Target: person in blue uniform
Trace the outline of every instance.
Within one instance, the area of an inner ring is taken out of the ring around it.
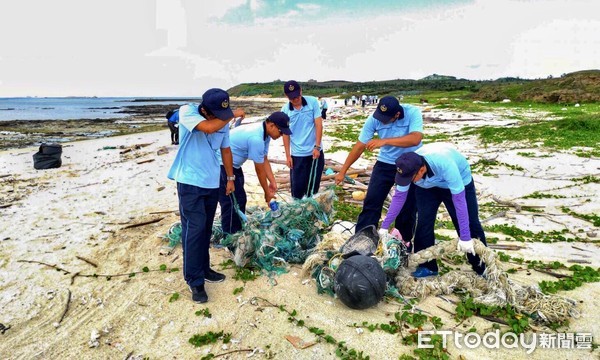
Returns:
[[[348,170],[365,151],[379,149],[377,160],[373,168],[362,210],[358,217],[355,230],[357,232],[373,224],[377,229],[381,216],[384,202],[394,183],[394,175],[396,170],[395,161],[399,155],[416,150],[422,146],[423,130],[423,118],[419,108],[409,105],[399,103],[398,99],[392,96],[382,98],[373,114],[367,118],[356,143],[348,155],[341,169],[335,177],[336,184],[341,184]],[[416,209],[414,195],[414,187],[410,186],[405,205],[395,220],[396,226],[405,241],[410,241],[413,237],[416,219]],[[376,133],[378,138],[374,139]]]
[[[324,165],[324,153],[322,149],[323,119],[322,121],[319,101],[314,96],[303,96],[301,88],[297,81],[292,80],[284,83],[284,93],[290,102],[282,107],[281,111],[289,116],[292,135],[283,135],[283,140],[286,156],[287,165],[290,169],[290,175],[291,195],[295,198],[300,199],[306,196],[310,196],[318,192]]]
[[[235,116],[229,105],[229,95],[224,90],[214,88],[206,91],[202,97],[202,103],[198,106],[194,104],[184,105],[179,109],[180,145],[167,177],[176,181],[182,230],[183,264],[183,276],[191,291],[193,302],[203,303],[209,301],[205,286],[205,282],[223,282],[226,276],[211,269],[209,247],[213,223],[218,200],[219,189],[220,164],[215,152],[220,151],[228,181],[226,191],[227,195],[234,191],[232,158],[229,140],[229,121]],[[236,116],[242,116],[244,111],[238,108]]]
[[[437,212],[441,203],[445,205],[459,237],[458,244],[458,250],[466,253],[473,270],[482,276],[486,268],[474,251],[472,238],[477,238],[486,245],[485,235],[478,214],[478,205],[474,183],[469,164],[466,158],[457,150],[449,144],[434,143],[425,145],[416,151],[404,153],[397,158],[395,176],[396,189],[386,217],[382,223],[381,230],[387,231],[393,220],[402,209],[405,203],[409,187],[413,184],[416,188],[415,192],[418,216],[414,245],[414,252],[433,246],[435,241],[434,228]],[[417,278],[430,276],[439,274],[436,260],[432,260],[418,266],[416,271],[411,274]]]
[[[178,129],[179,113],[179,109],[173,109],[175,110],[170,110],[166,115],[168,127],[169,127],[171,134],[171,141],[173,145],[178,145],[179,143],[179,133]]]
[[[257,123],[234,128],[230,134],[230,146],[233,157],[233,170],[235,190],[232,194],[227,194],[226,170],[221,161],[221,169],[219,203],[221,207],[221,223],[224,234],[233,234],[242,228],[240,216],[235,212],[233,197],[237,203],[241,212],[246,213],[247,196],[244,187],[245,180],[242,166],[248,158],[253,161],[258,180],[264,192],[264,199],[267,204],[273,199],[277,190],[277,185],[267,156],[271,139],[275,140],[284,135],[292,135],[289,125],[290,121],[288,116],[282,112],[274,112],[264,121]]]

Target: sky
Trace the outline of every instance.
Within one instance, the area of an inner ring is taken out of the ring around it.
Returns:
[[[270,0],[5,0],[0,5],[0,97],[35,96],[197,96],[212,87],[229,88],[240,83],[280,80],[333,80],[366,81],[397,79],[418,79],[435,73],[476,80],[504,77],[543,78],[581,70],[600,69],[600,3],[596,0],[348,0],[338,1]]]

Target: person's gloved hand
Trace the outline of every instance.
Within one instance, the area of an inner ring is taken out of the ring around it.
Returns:
[[[475,256],[474,243],[472,239],[466,240],[464,240],[458,239],[458,243],[457,250],[461,251],[464,253],[469,253]]]
[[[382,228],[378,230],[379,238],[382,239],[386,239],[388,236],[388,230]]]

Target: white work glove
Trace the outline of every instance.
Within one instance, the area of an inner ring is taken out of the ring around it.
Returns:
[[[462,240],[458,239],[458,243],[457,250],[461,251],[464,253],[469,253],[475,256],[474,243],[472,239],[466,240]]]
[[[379,238],[382,239],[387,239],[387,238],[389,235],[388,230],[384,229],[380,229],[378,230]]]

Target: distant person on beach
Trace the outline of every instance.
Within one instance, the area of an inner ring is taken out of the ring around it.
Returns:
[[[319,102],[314,96],[302,96],[302,91],[298,82],[292,80],[286,82],[284,86],[284,93],[290,102],[282,107],[281,111],[289,116],[292,135],[283,135],[283,141],[287,160],[287,164],[290,169],[291,193],[293,197],[299,199],[305,196],[310,196],[318,192],[324,165],[324,154],[322,148],[323,121],[321,117]]]
[[[380,148],[377,160],[373,168],[362,210],[359,215],[355,229],[356,232],[371,225],[377,226],[381,216],[384,202],[394,183],[394,178],[396,171],[396,159],[403,153],[417,150],[422,146],[423,128],[423,120],[419,108],[409,105],[400,105],[399,100],[392,96],[382,98],[373,114],[367,118],[356,143],[348,155],[340,171],[335,177],[335,181],[338,185],[342,183],[348,170],[367,148],[370,152]],[[407,198],[403,208],[395,220],[395,224],[405,241],[412,240],[416,218],[416,211],[414,191],[414,186],[409,186]],[[373,139],[376,132],[380,138]]]
[[[171,141],[173,145],[178,145],[179,143],[179,131],[178,127],[179,117],[179,109],[173,109],[175,110],[170,110],[166,115],[168,126],[170,130],[171,134]]]
[[[324,98],[320,97],[318,98],[319,102],[321,111],[321,116],[324,121],[326,119],[326,115],[328,108],[328,104],[326,100]]]
[[[226,276],[211,269],[209,247],[213,223],[218,201],[219,191],[220,164],[215,152],[220,151],[227,178],[226,195],[231,193],[235,190],[232,156],[230,146],[228,122],[235,116],[242,116],[245,112],[240,109],[232,112],[229,102],[229,95],[223,90],[214,88],[206,91],[202,97],[202,103],[198,106],[191,104],[182,106],[179,111],[180,137],[181,143],[167,178],[176,180],[182,229],[183,267],[183,276],[192,293],[192,301],[203,304],[209,300],[204,286],[205,282],[223,282]]]
[[[219,197],[219,203],[221,207],[221,223],[224,234],[233,234],[242,228],[240,217],[234,208],[236,202],[241,212],[246,213],[247,196],[244,187],[244,174],[242,168],[243,163],[250,158],[253,162],[258,179],[264,193],[264,199],[267,204],[273,199],[277,190],[277,184],[267,157],[271,138],[275,140],[284,135],[292,135],[289,125],[290,121],[289,116],[282,112],[274,112],[262,122],[232,129],[230,135],[230,146],[233,157],[233,168],[235,191],[228,195],[227,190],[226,169],[222,163],[221,170]]]
[[[405,152],[396,159],[395,183],[396,189],[387,214],[381,225],[382,231],[387,231],[392,222],[402,210],[410,187],[417,185],[415,190],[418,219],[413,247],[415,252],[433,246],[435,241],[434,228],[437,212],[441,203],[443,202],[451,218],[458,235],[458,250],[466,253],[473,270],[481,276],[485,270],[485,264],[480,264],[480,259],[474,251],[472,238],[477,238],[486,245],[485,235],[478,216],[478,206],[475,187],[469,164],[465,156],[448,144],[426,144],[413,152]],[[412,275],[418,278],[437,275],[439,270],[435,259],[418,266]]]

